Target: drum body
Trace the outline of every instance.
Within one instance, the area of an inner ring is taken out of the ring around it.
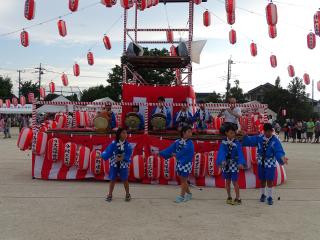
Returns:
[[[140,130],[139,127],[141,124],[141,119],[140,119],[138,114],[134,112],[131,112],[127,114],[125,120],[125,124],[129,130]]]
[[[160,113],[157,113],[153,115],[151,121],[151,125],[153,130],[165,130],[166,128],[166,116],[164,114]]]

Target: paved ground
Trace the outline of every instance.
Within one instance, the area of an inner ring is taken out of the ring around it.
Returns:
[[[16,147],[16,133],[11,140],[0,139],[0,239],[31,239],[36,240],[57,239],[61,240],[68,239],[116,239],[120,240],[129,239],[195,239],[199,240],[206,239],[253,239],[257,240],[262,239],[315,240],[320,238],[320,145],[302,144],[286,144],[285,148],[291,163],[287,168],[288,182],[277,189],[277,194],[281,195],[281,201],[277,201],[273,207],[258,203],[257,198],[259,194],[259,190],[248,190],[240,192],[244,201],[242,206],[226,206],[225,201],[225,192],[221,189],[207,188],[202,192],[194,191],[194,200],[184,204],[177,205],[172,202],[177,193],[177,187],[170,186],[131,185],[133,199],[129,204],[123,201],[124,196],[122,187],[118,185],[115,191],[115,200],[111,204],[104,202],[104,196],[109,183],[103,182],[73,182],[31,180],[31,161],[28,153],[18,151]]]

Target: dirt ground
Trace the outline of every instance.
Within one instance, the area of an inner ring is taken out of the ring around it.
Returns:
[[[120,240],[131,239],[141,240],[146,239],[221,239],[253,239],[258,240],[262,239],[315,240],[320,239],[320,145],[290,143],[284,145],[290,163],[287,167],[288,182],[276,190],[276,196],[281,196],[281,200],[276,202],[272,207],[258,202],[259,190],[241,190],[243,206],[229,206],[225,204],[226,192],[222,189],[206,188],[201,192],[193,188],[194,200],[189,202],[177,205],[173,201],[179,190],[176,186],[156,186],[133,184],[131,188],[133,199],[131,203],[123,202],[124,192],[122,186],[117,185],[114,193],[115,199],[111,204],[104,201],[105,194],[108,187],[108,182],[80,181],[51,181],[35,180],[31,178],[31,157],[29,152],[21,152],[16,148],[17,130],[11,139],[0,139],[0,240],[29,239],[36,240],[57,239],[61,240],[68,239],[80,240],[85,239],[116,239]]]

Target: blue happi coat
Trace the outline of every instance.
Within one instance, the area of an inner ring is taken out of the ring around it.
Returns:
[[[113,167],[128,168],[133,150],[129,142],[127,141],[122,142],[120,141],[113,141],[103,152],[101,155],[101,157],[105,160],[111,159],[110,160],[110,166]],[[122,161],[121,160],[119,166],[117,163],[116,158],[118,154],[122,154],[124,155],[124,159]]]
[[[192,168],[192,162],[194,154],[194,147],[193,143],[191,139],[186,140],[182,139],[179,139],[174,142],[171,146],[164,150],[159,153],[163,158],[167,159],[171,158],[173,153],[176,154],[177,164],[176,168],[178,172],[190,173]]]
[[[115,112],[111,112],[111,129],[112,129],[116,127],[116,117],[114,113]]]
[[[242,146],[238,140],[235,140],[231,141],[226,139],[225,141],[224,139],[220,145],[217,160],[217,165],[221,167],[222,167],[223,171],[226,172],[237,172],[239,171],[238,166],[241,165],[246,166],[246,161],[243,154],[242,150]]]
[[[284,164],[284,163],[282,159],[285,155],[285,153],[281,144],[278,138],[274,135],[270,138],[269,139],[267,138],[263,135],[258,135],[256,136],[245,136],[242,143],[244,147],[245,146],[257,147],[258,157],[258,165],[263,167],[268,168],[276,167],[276,161],[280,162],[278,163],[282,165]]]

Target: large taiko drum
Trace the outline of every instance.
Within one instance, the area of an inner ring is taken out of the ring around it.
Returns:
[[[96,117],[94,118],[93,123],[94,126],[97,131],[105,131],[112,126],[110,124],[111,117],[109,113],[105,112],[100,112],[102,113],[98,113]]]
[[[160,113],[157,113],[153,115],[151,121],[151,125],[153,130],[165,130],[166,128],[166,116],[164,114]]]
[[[139,127],[141,123],[141,120],[138,114],[134,112],[131,112],[127,114],[125,120],[125,124],[129,130],[139,130]]]

